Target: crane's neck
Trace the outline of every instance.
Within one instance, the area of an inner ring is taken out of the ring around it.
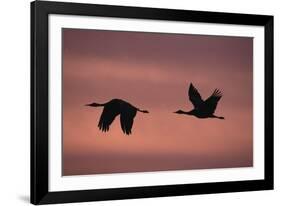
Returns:
[[[188,111],[188,112],[181,110],[179,110],[174,113],[181,114],[190,115],[194,115],[193,110],[192,111]]]
[[[86,104],[85,106],[97,107],[101,107],[106,105],[101,103],[96,103],[94,102],[90,104]]]

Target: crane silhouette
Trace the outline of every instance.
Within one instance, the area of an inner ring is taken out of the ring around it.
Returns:
[[[120,114],[120,120],[122,131],[127,135],[131,134],[132,130],[133,122],[137,112],[148,113],[150,113],[146,110],[142,110],[123,100],[119,99],[112,99],[106,103],[100,104],[101,103],[96,103],[94,102],[90,104],[86,104],[85,106],[98,107],[104,107],[99,121],[98,126],[101,131],[106,132],[108,131],[110,126],[116,117]]]
[[[198,118],[213,118],[224,119],[224,117],[214,115],[218,102],[221,99],[222,95],[221,91],[217,89],[215,89],[211,96],[207,99],[205,101],[203,100],[202,99],[200,94],[196,88],[194,87],[192,83],[191,83],[188,91],[189,99],[192,103],[194,107],[194,109],[188,112],[187,112],[180,110],[176,111],[175,113],[179,114],[192,115]]]

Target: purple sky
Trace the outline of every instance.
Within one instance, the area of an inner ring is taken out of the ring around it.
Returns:
[[[70,175],[125,172],[135,172],[169,170],[252,166],[253,138],[252,106],[253,74],[253,38],[192,35],[166,34],[154,33],[103,31],[91,30],[63,29],[63,155],[63,175]],[[128,136],[123,134],[120,127],[119,118],[115,119],[108,133],[103,133],[96,127],[103,108],[90,108],[82,105],[92,102],[106,102],[114,98],[121,98],[140,108],[150,110],[149,114],[137,114],[133,127],[132,135]],[[188,101],[187,90],[192,81],[204,100],[217,88],[221,89],[224,95],[218,105],[216,112],[219,116],[224,116],[226,120],[208,119],[196,119],[195,117],[178,115],[171,113],[179,109],[187,111],[192,110],[192,104]]]

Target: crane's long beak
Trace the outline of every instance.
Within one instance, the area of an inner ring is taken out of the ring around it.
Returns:
[[[86,104],[83,106],[91,106],[91,104]]]

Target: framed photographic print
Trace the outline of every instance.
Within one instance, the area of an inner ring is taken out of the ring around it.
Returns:
[[[184,195],[218,193],[273,189],[273,16],[146,8],[55,2],[33,1],[31,5],[31,204],[43,204]]]

